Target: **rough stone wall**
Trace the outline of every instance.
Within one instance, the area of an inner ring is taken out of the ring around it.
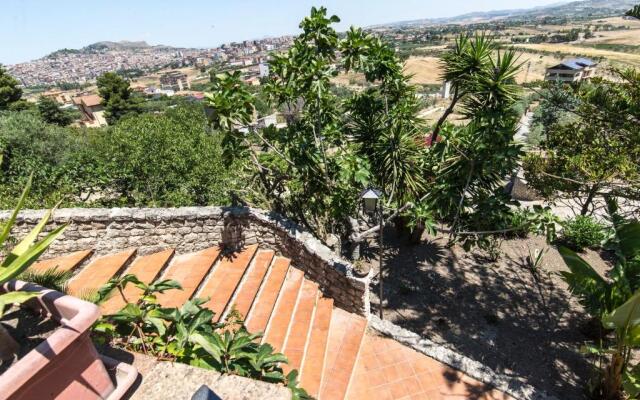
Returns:
[[[177,253],[189,253],[219,244],[230,251],[246,245],[258,243],[264,248],[269,248],[292,260],[294,266],[304,271],[308,277],[319,284],[325,296],[333,298],[337,306],[348,311],[369,316],[368,290],[369,277],[360,278],[354,275],[353,266],[340,258],[321,242],[292,222],[276,214],[248,208],[200,207],[188,207],[172,209],[151,208],[147,209],[119,208],[109,209],[61,209],[56,211],[45,230],[49,231],[62,224],[69,224],[64,233],[49,249],[47,255],[54,256],[80,250],[94,249],[97,254],[105,254],[133,247],[137,248],[140,255],[174,247]],[[19,214],[12,235],[17,238],[23,237],[44,215],[44,210],[25,210]],[[8,220],[9,212],[0,212],[0,220]]]

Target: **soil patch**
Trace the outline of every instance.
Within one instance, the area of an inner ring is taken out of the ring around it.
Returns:
[[[0,322],[20,345],[20,349],[16,358],[9,362],[4,362],[0,363],[0,375],[10,368],[10,367],[54,333],[56,329],[61,325],[58,322],[50,318],[45,318],[31,309],[24,308],[13,306],[0,318]]]
[[[568,291],[566,285],[557,273],[567,268],[555,248],[550,248],[541,237],[507,240],[502,243],[502,257],[496,262],[489,261],[481,252],[466,252],[459,246],[447,247],[447,237],[426,239],[420,245],[410,245],[397,238],[395,233],[390,230],[384,234],[388,248],[385,259],[386,271],[384,284],[385,302],[384,318],[497,370],[565,400],[584,398],[584,388],[591,372],[589,363],[579,351],[580,347],[588,342],[589,318]],[[526,257],[537,249],[548,249],[536,279],[527,266]],[[601,272],[607,269],[606,255],[589,250],[581,255]],[[370,249],[373,257],[370,263],[376,274],[372,288],[372,312],[378,313],[377,259],[375,249]]]

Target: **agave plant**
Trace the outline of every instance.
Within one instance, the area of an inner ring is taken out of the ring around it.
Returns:
[[[40,221],[16,246],[9,250],[8,245],[11,231],[15,223],[18,213],[23,206],[30,189],[32,179],[30,177],[13,212],[0,231],[0,247],[3,251],[4,258],[0,264],[0,286],[18,276],[37,260],[47,249],[52,242],[65,230],[66,225],[62,225],[38,240],[40,234],[51,216],[53,209],[48,211]],[[12,291],[0,296],[0,317],[4,314],[5,308],[10,305],[22,303],[38,295],[38,292]],[[13,358],[18,345],[5,329],[0,326],[0,358],[4,360]]]

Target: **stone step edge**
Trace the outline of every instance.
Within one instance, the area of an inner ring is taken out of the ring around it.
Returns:
[[[538,389],[520,380],[498,372],[483,364],[423,337],[417,334],[385,320],[381,320],[378,316],[370,315],[369,326],[378,332],[421,353],[460,371],[471,377],[480,381],[516,398],[524,400],[560,400],[547,392]]]

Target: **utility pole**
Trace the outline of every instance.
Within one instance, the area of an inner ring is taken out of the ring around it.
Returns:
[[[383,242],[384,220],[383,211],[383,203],[382,198],[379,202],[379,222],[380,226],[379,237],[379,302],[380,300],[379,309],[379,316],[381,320],[384,319],[383,314],[383,259],[384,255]]]

